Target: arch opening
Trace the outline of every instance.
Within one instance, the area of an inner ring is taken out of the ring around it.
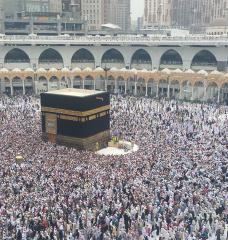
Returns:
[[[37,93],[42,93],[48,91],[48,81],[46,77],[44,76],[40,76],[37,82],[36,83],[36,89]]]
[[[191,100],[192,96],[192,86],[190,81],[186,80],[184,82],[183,80],[182,86],[182,90],[180,98],[186,100]]]
[[[221,98],[221,102],[227,105],[228,105],[228,83],[224,83],[221,88],[220,93]]]
[[[194,70],[201,70],[201,69],[209,71],[217,70],[217,61],[215,57],[210,51],[206,50],[201,50],[203,51],[198,52],[194,57],[191,64],[191,68]]]
[[[198,101],[204,99],[204,93],[205,95],[204,88],[204,83],[201,81],[197,81],[196,83],[195,81],[193,93],[193,98],[192,96],[193,100],[194,100]]]
[[[24,51],[18,48],[13,48],[15,49],[10,50],[6,55],[4,59],[4,63],[6,68],[10,69],[17,68],[21,68],[21,69],[30,67],[30,59],[27,53]]]
[[[114,68],[120,69],[125,67],[125,63],[123,55],[118,50],[114,49],[109,49],[103,54],[101,64],[103,69],[104,68],[111,68],[109,69],[116,67]]]
[[[217,83],[213,82],[210,82],[207,87],[206,92],[206,100],[209,102],[216,102],[218,97],[218,87]]]
[[[23,94],[23,86],[22,79],[19,77],[15,76],[12,80],[13,94],[13,95],[22,94]]]
[[[146,83],[145,79],[140,77],[140,78],[137,79],[136,88],[136,95],[139,96],[145,96],[146,94]]]
[[[180,81],[174,80],[170,82],[169,95],[170,98],[175,99],[179,98],[180,89],[180,85],[179,82]]]
[[[147,84],[148,86],[148,96],[155,97],[156,97],[157,85],[157,81],[156,83],[155,79],[151,78],[152,79],[149,79]]]
[[[33,79],[30,75],[29,77],[26,77],[24,81],[25,89],[25,93],[28,94],[32,94],[33,92]]]
[[[86,89],[90,90],[94,89],[94,78],[91,76],[89,75],[85,77],[84,80],[84,89]]]
[[[152,60],[149,54],[146,50],[142,49],[137,50],[134,54],[133,54],[131,62],[131,68],[136,68],[134,69],[140,70],[144,69],[151,70],[152,68]]]
[[[127,83],[127,93],[131,95],[134,95],[135,93],[135,86],[137,78],[138,77],[129,77]]]
[[[116,90],[115,87],[116,89],[115,83],[116,85],[115,80],[115,78],[113,76],[109,75],[107,79],[107,91],[111,93],[115,93],[116,91]]]
[[[28,55],[23,50],[16,48],[15,48],[11,50],[6,54],[4,61],[6,63],[30,63],[30,59]]]
[[[82,76],[75,76],[73,79],[73,88],[75,88],[82,89],[83,87],[83,81],[81,77]]]
[[[63,59],[59,52],[51,48],[44,50],[41,54],[38,61],[39,67],[42,68],[48,69],[52,68],[56,68],[58,69],[63,68]]]
[[[168,97],[168,80],[166,79],[162,79],[159,81],[158,90],[158,96],[161,97]]]
[[[51,90],[56,90],[60,88],[60,83],[58,78],[56,77],[58,76],[52,76],[49,80],[49,86],[48,88],[49,92]]]
[[[183,63],[182,58],[178,52],[174,50],[171,49],[171,50],[166,51],[162,56],[160,60],[160,70],[167,68],[170,69],[175,69],[179,68],[182,69],[183,67]]]
[[[125,82],[126,84],[126,80],[122,77],[120,76],[116,79],[117,83],[116,81],[117,87],[117,92],[121,94],[124,94],[125,93],[127,89],[125,89],[126,85]]]
[[[10,79],[6,77],[2,77],[1,80],[3,84],[4,86],[5,84],[5,90],[3,87],[4,92],[8,94],[11,94],[11,83]]]
[[[76,51],[72,57],[71,61],[72,69],[79,67],[80,69],[84,69],[88,67],[92,69],[96,68],[95,67],[95,59],[92,53],[88,50],[83,48],[84,49],[78,49],[80,50]]]

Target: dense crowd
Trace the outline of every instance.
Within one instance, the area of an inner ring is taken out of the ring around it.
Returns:
[[[111,125],[112,129],[117,129],[126,140],[133,141],[140,147],[137,152],[121,156],[101,156],[91,152],[82,152],[42,141],[41,136],[40,111],[39,99],[31,96],[19,96],[13,97],[1,96],[0,103],[0,239],[6,240],[72,240],[76,239],[87,240],[156,240],[186,240],[227,239],[227,188],[228,176],[227,172],[228,158],[228,107],[222,106],[185,103],[179,103],[175,101],[157,100],[146,98],[138,98],[127,96],[112,96]],[[23,156],[24,161],[19,164],[14,161],[17,154]]]

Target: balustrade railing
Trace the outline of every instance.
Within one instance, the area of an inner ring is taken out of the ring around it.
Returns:
[[[10,43],[10,41],[24,41],[41,42],[45,40],[47,42],[67,42],[90,43],[95,43],[100,44],[117,42],[120,43],[132,43],[136,42],[137,43],[141,42],[142,43],[148,43],[152,44],[154,42],[182,42],[183,44],[187,44],[193,42],[199,43],[199,42],[210,42],[214,44],[228,44],[228,35],[222,36],[216,36],[194,35],[180,37],[156,36],[121,35],[117,36],[67,36],[63,35],[57,36],[39,36],[33,35],[29,36],[29,35],[25,36],[17,35],[0,35],[0,42]]]

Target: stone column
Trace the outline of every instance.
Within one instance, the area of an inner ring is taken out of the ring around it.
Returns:
[[[209,99],[213,99],[214,98],[215,90],[215,89],[210,87],[209,90]]]
[[[192,87],[191,91],[192,89],[191,94],[191,100],[194,100],[194,85],[192,85]]]
[[[25,79],[22,79],[22,83],[23,91],[23,95],[25,95]]]
[[[204,101],[207,101],[207,86],[205,84],[204,89]]]
[[[167,94],[167,98],[170,98],[170,82],[168,80],[168,87]]]
[[[85,89],[85,78],[83,76],[83,80],[82,85],[83,83],[82,88]]]
[[[125,80],[125,96],[127,93],[127,80]]]
[[[60,80],[61,81],[58,77],[57,86],[58,91],[61,87],[60,84],[61,84]]]
[[[217,103],[220,103],[220,92],[221,90],[219,86],[218,89],[218,94]]]
[[[135,90],[134,93],[136,97],[137,94],[137,82],[135,80]]]
[[[107,91],[107,78],[105,78],[105,91]]]
[[[10,85],[11,93],[12,97],[14,94],[13,87],[12,80],[10,80]]]
[[[147,98],[148,94],[148,83],[146,81],[146,93],[145,95]]]
[[[50,89],[50,79],[48,77],[47,82],[47,91],[51,90]]]
[[[117,86],[117,78],[115,78],[114,81],[114,92],[116,95],[118,91]]]
[[[157,83],[156,96],[157,99],[159,96],[159,80]]]
[[[74,77],[73,79],[71,76],[70,81],[71,88],[73,88],[73,83]]]
[[[180,90],[179,95],[179,99],[182,99],[183,97],[183,87],[181,83],[180,85]]]
[[[0,81],[0,94],[4,92],[4,80],[3,82],[4,78],[1,78]]]
[[[96,76],[94,79],[94,90],[96,90]]]
[[[37,88],[37,82],[38,82],[36,78],[35,78],[34,83],[34,85],[35,95],[39,94],[38,93]]]

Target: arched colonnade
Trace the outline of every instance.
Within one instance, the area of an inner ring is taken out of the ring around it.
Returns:
[[[87,68],[83,70],[79,68],[74,68],[72,71],[67,68],[63,68],[59,70],[55,68],[48,70],[40,67],[36,72],[29,68],[22,70],[17,68],[12,70],[9,70],[5,68],[0,69],[1,87],[3,87],[13,95],[16,91],[20,91],[24,94],[31,90],[37,94],[43,92],[58,89],[71,87],[71,88],[94,89],[108,91],[112,93],[120,93],[141,96],[161,97],[182,99],[191,100],[198,100],[222,102],[227,101],[228,97],[228,74],[225,74],[216,70],[209,73],[203,70],[196,72],[190,69],[186,71],[183,71],[179,69],[174,70],[164,69],[160,71],[156,70],[149,71],[145,69],[141,70],[132,69],[128,70],[124,68],[121,69],[113,68],[106,70],[99,67],[95,69]]]
[[[3,67],[9,69],[14,69],[15,67],[23,69],[28,68],[38,69],[39,68],[43,68],[47,70],[52,68],[61,69],[66,66],[71,69],[78,67],[84,69],[88,67],[94,69],[99,66],[100,67],[109,69],[114,67],[119,69],[124,68],[141,70],[146,69],[150,71],[155,68],[161,70],[168,68],[174,70],[178,68],[184,70],[187,64],[184,58],[183,50],[172,48],[163,48],[157,56],[155,49],[139,48],[131,49],[127,55],[123,49],[115,47],[102,49],[96,51],[92,48],[83,47],[75,50],[67,56],[67,61],[65,55],[62,51],[62,49],[51,47],[44,49],[38,51],[38,55],[34,57],[29,53],[28,49],[23,49],[18,47],[8,50],[3,56]],[[209,71],[218,70],[218,60],[214,52],[206,49],[194,50],[194,54],[192,55],[189,53],[190,63],[188,68],[190,68],[195,71],[202,69]]]

